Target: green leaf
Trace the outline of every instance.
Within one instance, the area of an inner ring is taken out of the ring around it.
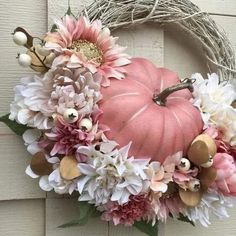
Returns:
[[[148,235],[149,236],[158,236],[158,223],[156,223],[153,227],[152,224],[150,222],[142,221],[138,221],[134,223],[134,226],[142,232]]]
[[[20,124],[15,121],[10,120],[9,118],[9,114],[8,114],[6,115],[5,115],[1,117],[0,118],[0,122],[2,122],[6,124],[15,134],[22,136],[24,132],[28,129],[29,129],[31,128],[25,125]]]
[[[99,214],[95,212],[97,212],[96,208],[92,205],[86,202],[79,202],[79,209],[80,213],[79,218],[71,221],[67,223],[60,225],[59,228],[65,228],[80,225],[78,226],[82,226],[85,225],[88,221],[90,217],[98,216]]]
[[[182,214],[180,214],[178,220],[182,221],[183,222],[189,223],[193,226],[195,226],[194,222],[190,220],[187,216],[185,216]]]
[[[71,7],[69,5],[65,15],[73,15],[72,10],[71,12]]]
[[[56,32],[57,27],[56,24],[53,24],[51,29],[50,32]]]

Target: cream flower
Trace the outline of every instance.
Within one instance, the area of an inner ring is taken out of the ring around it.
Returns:
[[[163,164],[162,164],[158,162],[154,162],[150,163],[148,171],[150,178],[151,182],[150,185],[150,189],[155,193],[159,194],[159,196],[160,196],[167,191],[169,182],[173,182],[173,175],[175,171],[175,168],[178,164],[182,156],[182,152],[179,152],[171,156],[167,157]]]
[[[147,174],[145,173],[149,159],[135,159],[132,157],[128,157],[128,153],[131,143],[130,144],[120,149],[111,150],[108,145],[106,148],[102,147],[104,151],[97,151],[95,152],[93,148],[87,148],[85,153],[90,157],[88,163],[79,163],[78,166],[83,176],[78,181],[78,190],[81,195],[79,199],[81,201],[88,201],[96,205],[105,204],[109,201],[117,201],[120,205],[128,202],[130,195],[137,195],[143,192],[147,191],[149,183]],[[111,147],[115,144],[110,143]],[[91,150],[91,154],[89,154],[89,150]]]
[[[53,127],[52,116],[54,113],[63,115],[66,108],[75,108],[79,113],[84,115],[89,114],[98,106],[96,104],[101,98],[99,78],[97,75],[93,75],[89,72],[84,71],[80,69],[75,69],[57,68],[57,69],[48,71],[43,77],[39,76],[35,76],[31,78],[24,78],[21,80],[22,84],[15,87],[15,92],[16,92],[14,101],[11,105],[11,110],[10,119],[15,120],[19,123],[40,129],[49,129]]]
[[[195,207],[191,208],[186,208],[186,212],[184,213],[189,219],[195,223],[200,222],[203,226],[207,227],[211,224],[210,221],[210,215],[212,214],[216,216],[220,219],[224,218],[229,217],[229,216],[226,209],[233,206],[232,205],[231,198],[227,197],[222,194],[214,192],[213,190],[211,191],[208,190],[208,192],[204,194],[199,205]]]
[[[51,91],[52,85],[52,80],[45,80],[40,76],[34,75],[36,76],[24,78],[21,79],[21,85],[17,85],[15,88],[15,96],[14,101],[11,105],[10,110],[10,114],[9,118],[12,120],[16,120],[18,123],[30,126],[31,127],[36,127],[39,129],[47,129],[52,127],[52,121],[50,118],[54,111],[54,107],[49,103],[49,99]]]
[[[222,131],[224,141],[229,142],[235,138],[236,132],[236,110],[231,106],[232,102],[236,99],[236,93],[232,85],[227,81],[220,83],[219,77],[215,74],[209,74],[207,79],[205,80],[201,75],[197,73],[192,75],[192,79],[195,79],[193,97],[193,104],[198,107],[201,112],[204,123],[206,129],[210,125],[214,125]]]

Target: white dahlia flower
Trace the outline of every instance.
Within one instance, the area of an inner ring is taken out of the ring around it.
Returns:
[[[104,204],[111,200],[112,201],[117,201],[120,205],[128,202],[130,195],[137,195],[143,192],[146,192],[149,186],[149,181],[146,172],[149,161],[149,159],[135,159],[132,157],[128,157],[128,153],[131,143],[124,147],[118,150],[118,149],[111,151],[114,147],[114,142],[109,142],[101,147],[100,151],[96,151],[94,147],[81,147],[78,151],[88,156],[88,163],[79,163],[78,166],[82,174],[83,174],[78,181],[78,190],[81,195],[79,199],[81,201],[88,201],[97,205]]]
[[[204,79],[201,74],[197,73],[192,75],[192,79],[195,79],[193,97],[193,104],[198,107],[201,112],[202,118],[204,122],[206,129],[210,125],[215,125],[218,129],[222,131],[223,136],[223,140],[232,144],[231,142],[236,135],[236,110],[231,106],[232,102],[236,99],[236,93],[234,89],[233,85],[226,81],[220,83],[219,77],[215,74],[208,74],[208,79]]]

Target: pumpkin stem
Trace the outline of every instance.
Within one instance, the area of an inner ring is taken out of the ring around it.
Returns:
[[[192,91],[193,93],[193,84],[195,81],[195,80],[187,78],[186,78],[178,84],[167,88],[160,93],[161,94],[155,95],[154,93],[153,100],[153,101],[159,105],[164,106],[165,106],[167,97],[174,92],[184,89],[189,89],[191,93]]]

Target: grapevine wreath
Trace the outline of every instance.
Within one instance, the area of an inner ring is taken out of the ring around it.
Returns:
[[[29,67],[36,71],[35,75],[22,78],[20,84],[15,87],[15,98],[11,105],[9,114],[1,118],[14,132],[22,136],[29,152],[32,156],[30,163],[26,169],[26,174],[33,178],[38,178],[40,187],[45,191],[54,191],[59,194],[78,193],[78,203],[81,207],[80,217],[60,227],[86,223],[89,217],[98,216],[117,225],[135,226],[149,235],[157,235],[157,222],[165,222],[169,217],[194,224],[199,222],[204,226],[210,225],[210,214],[223,218],[228,216],[226,209],[232,206],[231,200],[236,194],[236,111],[234,107],[236,96],[233,80],[235,73],[235,57],[229,41],[207,13],[201,12],[197,6],[187,0],[154,1],[150,0],[97,0],[76,16],[68,9],[67,14],[61,19],[57,19],[51,30],[42,39],[32,36],[24,29],[20,27],[16,28],[13,34],[14,43],[28,48],[26,52],[18,55],[19,65]],[[209,73],[205,79],[198,72],[186,79],[180,79],[177,74],[165,68],[158,67],[145,58],[133,58],[125,53],[125,48],[117,45],[117,38],[112,36],[110,30],[145,22],[170,23],[175,24],[187,31],[203,47],[209,68],[214,68],[217,73]]]

